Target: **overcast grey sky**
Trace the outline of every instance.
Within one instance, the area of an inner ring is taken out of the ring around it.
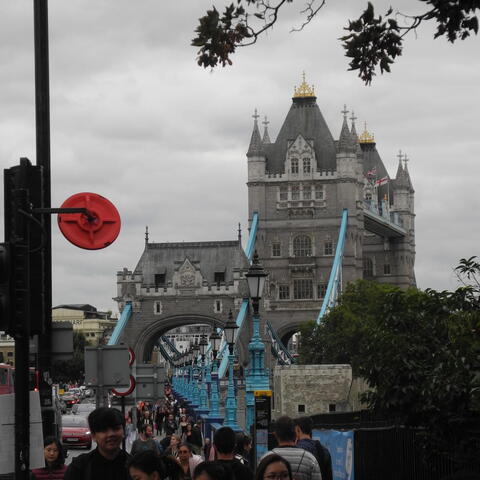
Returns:
[[[85,303],[116,311],[116,272],[126,267],[133,270],[143,250],[145,225],[149,225],[151,241],[235,240],[238,221],[247,229],[246,153],[252,129],[254,108],[270,119],[270,137],[274,140],[289,108],[294,85],[300,84],[302,70],[315,86],[318,104],[335,138],[339,136],[344,102],[374,134],[378,149],[391,175],[395,175],[399,148],[410,156],[409,168],[416,193],[416,278],[420,288],[452,289],[457,285],[452,271],[460,258],[479,254],[480,223],[479,164],[480,61],[478,36],[452,46],[443,38],[433,41],[433,26],[426,26],[410,37],[391,74],[374,79],[373,85],[366,88],[353,72],[349,72],[338,38],[348,18],[356,18],[367,3],[356,1],[331,1],[302,33],[288,33],[301,22],[296,12],[303,4],[298,1],[284,11],[278,24],[257,45],[238,50],[232,67],[210,71],[196,66],[196,49],[190,46],[197,20],[212,3],[204,1],[49,0],[52,176],[52,206],[58,206],[73,193],[88,191],[104,195],[116,205],[122,218],[122,230],[116,243],[101,251],[83,251],[66,242],[53,220],[53,304]],[[32,0],[2,1],[0,20],[0,164],[3,169],[16,164],[22,155],[35,162],[34,84]],[[404,12],[416,12],[423,4],[416,0],[401,0],[400,7]],[[389,6],[385,1],[373,2],[378,6]]]

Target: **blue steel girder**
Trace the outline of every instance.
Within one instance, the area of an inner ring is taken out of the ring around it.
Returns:
[[[347,227],[348,223],[348,210],[344,208],[342,215],[334,261],[332,267],[325,297],[323,301],[321,309],[317,318],[317,324],[319,324],[326,313],[335,306],[341,287],[341,274]]]
[[[280,365],[290,365],[294,363],[294,358],[280,339],[269,321],[267,320],[266,324],[267,328],[267,332],[271,341],[271,349],[272,353],[277,360]]]
[[[117,345],[119,341],[120,337],[132,314],[132,306],[131,302],[127,302],[125,305],[120,317],[109,340],[108,345]]]

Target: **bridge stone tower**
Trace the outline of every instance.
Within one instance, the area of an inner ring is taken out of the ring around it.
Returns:
[[[241,245],[240,234],[238,240],[228,241],[166,243],[149,243],[147,230],[144,250],[133,272],[125,268],[117,273],[117,300],[120,312],[128,301],[132,304],[132,316],[122,334],[121,340],[134,349],[137,359],[141,362],[149,362],[152,350],[159,337],[171,329],[185,325],[200,324],[221,327],[226,323],[230,309],[235,316],[238,311],[243,298],[248,296],[248,288],[243,274],[248,270],[249,263]],[[247,358],[246,341],[239,344],[239,353],[243,362]]]
[[[256,246],[261,262],[269,273],[264,302],[265,313],[284,343],[304,321],[316,319],[325,293],[334,257],[343,208],[349,213],[342,274],[343,284],[362,278],[394,284],[404,288],[415,284],[414,265],[415,252],[414,229],[414,192],[406,164],[407,159],[401,156],[396,178],[391,180],[376,147],[374,139],[366,129],[359,137],[356,132],[354,114],[349,127],[345,108],[342,128],[338,140],[334,139],[318,106],[313,88],[306,83],[304,78],[300,87],[295,89],[292,104],[275,141],[271,142],[265,118],[263,135],[260,134],[257,112],[255,110],[253,131],[247,154],[248,168],[249,220],[258,211],[259,219]]]

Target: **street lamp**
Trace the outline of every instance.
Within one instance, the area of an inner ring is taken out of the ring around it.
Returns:
[[[207,350],[208,344],[205,335],[202,335],[199,344],[199,349],[201,357],[201,366],[200,364],[201,372],[200,397],[200,408],[205,414],[208,413],[208,397],[206,381],[206,377],[205,356]]]
[[[193,396],[192,394],[193,406],[194,408],[198,408],[200,401],[200,395],[198,382],[199,374],[197,365],[200,349],[199,344],[195,343],[192,350],[192,368],[193,390]]]
[[[267,275],[259,261],[257,252],[255,251],[251,265],[248,271],[245,275],[248,283],[253,310],[252,323],[252,336],[248,348],[250,356],[250,362],[246,377],[246,429],[249,433],[254,420],[254,391],[259,390],[269,390],[269,376],[267,371],[264,367],[265,346],[260,335],[260,324],[259,307]]]
[[[254,310],[254,314],[258,314],[259,308],[259,303],[262,296],[266,278],[268,275],[263,269],[259,261],[257,251],[255,251],[253,258],[252,263],[248,271],[245,275],[246,276],[249,289],[250,296],[252,300],[252,306]]]
[[[193,359],[192,347],[190,347],[187,351],[185,356],[186,378],[187,382],[186,389],[186,393],[187,399],[191,404],[193,401],[192,396],[193,398],[192,381],[193,381],[192,376],[192,357]]]
[[[218,385],[217,356],[217,352],[219,351],[221,343],[221,338],[220,334],[216,330],[215,324],[212,332],[210,335],[210,343],[212,347],[212,369],[211,378],[210,401],[210,417],[215,418],[220,418],[219,404]]]
[[[224,332],[229,351],[228,361],[229,369],[229,374],[227,396],[225,406],[225,419],[224,426],[228,426],[235,430],[240,430],[236,420],[237,410],[237,403],[235,395],[233,372],[233,366],[235,357],[234,352],[235,332],[238,327],[236,323],[233,319],[233,315],[230,309],[228,317],[228,320],[224,327]]]

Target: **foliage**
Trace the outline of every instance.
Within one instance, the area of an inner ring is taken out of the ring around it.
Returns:
[[[90,345],[85,336],[82,332],[74,331],[73,334],[73,355],[71,359],[67,360],[60,360],[53,363],[52,368],[52,377],[54,382],[83,382],[84,376],[84,348]]]
[[[339,303],[326,317],[320,326],[304,325],[300,358],[301,363],[351,363],[355,375],[366,379],[371,388],[363,397],[369,409],[399,419],[407,425],[425,427],[425,439],[430,450],[447,451],[449,441],[462,446],[459,450],[464,455],[472,445],[472,437],[466,428],[472,416],[480,414],[480,310],[478,306],[478,284],[464,286],[452,292],[422,291],[412,288],[405,291],[394,287],[361,280],[348,286]],[[480,266],[473,257],[459,265],[458,273],[471,280],[479,278]]]
[[[480,8],[480,0],[419,0],[425,7],[425,11],[418,15],[410,15],[389,9],[384,16],[375,16],[374,7],[370,1],[358,19],[349,22],[345,29],[349,33],[341,38],[347,57],[351,58],[349,70],[358,70],[359,76],[366,84],[370,84],[378,66],[381,73],[390,71],[390,66],[402,53],[404,36],[415,30],[425,21],[436,21],[436,31],[433,38],[444,36],[452,43],[459,39],[463,40],[473,33],[478,34],[478,19],[475,12]],[[294,0],[236,0],[226,7],[221,15],[214,5],[201,19],[195,31],[197,35],[192,41],[192,45],[199,48],[197,60],[199,65],[205,67],[232,65],[231,57],[237,47],[251,45],[266,31],[274,26],[282,7]],[[327,0],[307,0],[303,10],[304,22],[296,31],[301,30],[313,20],[321,9],[325,6]],[[399,17],[403,20],[402,25],[397,21]]]
[[[359,368],[363,352],[363,346],[368,339],[364,337],[367,333],[366,325],[374,323],[375,319],[382,307],[384,296],[397,289],[390,285],[360,280],[354,283],[349,284],[339,300],[339,304],[326,317],[324,322],[317,328],[314,322],[302,326],[301,335],[300,362],[313,364],[326,363],[351,363],[355,374],[359,374]]]

